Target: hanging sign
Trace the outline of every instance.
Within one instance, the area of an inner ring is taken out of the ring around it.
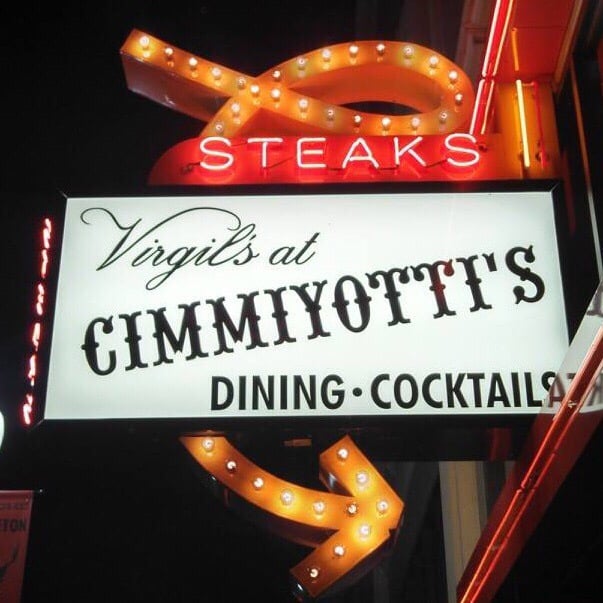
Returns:
[[[319,455],[320,477],[329,492],[307,488],[284,480],[264,470],[245,457],[223,437],[184,436],[180,440],[195,459],[224,489],[222,499],[233,507],[254,507],[256,518],[286,538],[315,549],[291,571],[294,593],[299,601],[332,593],[347,577],[356,580],[378,563],[387,551],[391,549],[398,535],[404,510],[404,503],[348,435]]]
[[[356,41],[316,49],[288,59],[256,77],[200,57],[141,31],[133,30],[120,50],[128,88],[163,105],[206,122],[199,137],[182,141],[164,153],[153,168],[148,181],[153,185],[190,185],[276,183],[485,180],[519,178],[523,175],[498,134],[476,137],[468,133],[474,98],[471,81],[461,68],[434,50],[412,43],[396,41]],[[350,106],[368,101],[381,102],[391,113],[370,113]]]
[[[374,194],[339,194],[133,198],[75,198],[67,201],[50,362],[45,417],[50,419],[315,417],[522,414],[536,413],[568,346],[551,192],[512,192],[506,193]]]
[[[33,497],[33,491],[0,491],[0,600],[4,603],[18,603],[21,599],[21,593],[26,554],[27,550],[31,509]]]

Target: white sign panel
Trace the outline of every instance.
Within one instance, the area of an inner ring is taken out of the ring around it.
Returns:
[[[381,194],[131,198],[72,198],[67,202],[45,412],[46,419],[305,417],[536,413],[568,346],[551,194],[544,191],[516,193]]]

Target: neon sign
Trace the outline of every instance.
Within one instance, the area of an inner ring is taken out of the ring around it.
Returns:
[[[305,53],[281,63],[256,77],[201,58],[138,30],[133,30],[120,51],[129,88],[170,108],[207,122],[199,137],[181,142],[165,153],[151,171],[150,184],[188,184],[195,185],[302,182],[431,181],[508,178],[516,177],[494,135],[478,140],[465,132],[470,126],[474,97],[471,81],[457,65],[433,50],[412,43],[369,41],[339,44]],[[379,114],[350,109],[346,104],[377,100],[412,109],[410,114]]]
[[[53,229],[51,220],[45,217],[41,234],[42,241],[39,256],[39,264],[38,279],[34,290],[35,294],[34,303],[34,320],[31,331],[30,340],[30,351],[26,366],[27,391],[21,409],[21,421],[26,427],[33,424],[35,412],[35,390],[36,382],[39,372],[39,361],[38,354],[43,333],[43,326],[47,303],[47,280]]]
[[[152,170],[149,180],[151,184],[197,184],[279,182],[342,182],[410,180],[460,180],[469,178],[488,170],[489,161],[475,137],[465,133],[453,133],[443,136],[338,136],[334,137],[316,136],[299,137],[285,136],[273,136],[230,139],[222,136],[213,136],[187,140],[175,146],[160,158]]]

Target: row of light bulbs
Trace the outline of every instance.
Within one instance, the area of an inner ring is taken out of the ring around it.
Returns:
[[[151,39],[146,35],[142,35],[139,39],[139,44],[142,51],[146,57],[150,56],[151,48]],[[408,45],[402,49],[402,54],[403,60],[408,61],[412,60],[415,55],[415,47]],[[331,61],[333,54],[331,48],[324,48],[320,52],[323,64],[328,65]],[[349,57],[351,62],[356,60],[360,51],[360,47],[356,44],[351,44],[348,48]],[[296,60],[296,64],[299,71],[304,71],[309,64],[309,60],[307,56],[299,56]],[[440,58],[434,54],[429,57],[428,62],[429,68],[432,70],[438,69],[440,62]],[[173,62],[175,51],[170,45],[164,48],[164,55],[167,61]],[[383,57],[386,50],[386,44],[379,43],[375,45],[375,50],[378,57]],[[459,77],[457,70],[451,70],[447,73],[451,84],[456,84]],[[215,80],[220,80],[222,75],[222,71],[219,67],[215,66],[211,68],[211,74]],[[190,70],[196,70],[198,66],[198,59],[192,55],[188,61]],[[273,80],[280,81],[282,72],[276,68],[273,73]]]
[[[232,94],[236,90],[240,92],[247,90],[252,104],[259,105],[264,97],[277,108],[284,99],[288,89],[281,90],[282,79],[301,79],[306,75],[311,62],[308,56],[300,56],[273,70],[270,76],[273,84],[265,94],[257,82],[249,83],[246,76],[203,62],[203,71],[209,75],[202,76],[202,65],[200,60],[194,56],[188,56],[188,74],[194,78],[204,77],[205,81],[210,81],[213,86],[228,88]],[[235,124],[239,123],[245,112],[240,101],[235,99],[229,106],[229,111],[223,112],[208,125],[215,135],[226,135],[228,130],[226,122],[232,120]],[[456,89],[460,76],[456,69],[448,69],[446,82],[453,94],[453,103],[458,110],[464,102],[464,94]],[[324,119],[327,127],[351,112],[345,109],[340,111],[333,107],[326,107],[324,111]],[[150,57],[155,44],[147,34],[139,36],[138,45],[145,59]],[[404,45],[401,50],[401,63],[410,65],[415,57],[419,54],[413,45]],[[442,62],[437,54],[432,54],[427,57],[428,73],[434,77],[439,72]],[[311,107],[310,100],[302,97],[297,99],[298,118],[305,120]],[[421,118],[416,115],[402,120],[407,124],[409,134],[417,134],[422,124]],[[331,48],[324,48],[316,53],[320,58],[324,68],[329,67],[335,54]],[[353,43],[348,46],[347,52],[351,64],[355,63],[363,47]],[[173,47],[160,43],[169,66],[174,68],[174,60],[176,52]],[[379,118],[381,134],[386,135],[392,128],[393,122],[391,117],[385,116]],[[358,133],[363,124],[363,115],[354,112],[349,118],[354,131]],[[445,126],[450,117],[450,109],[444,109],[437,114],[436,121],[441,127]],[[374,45],[377,61],[382,60],[387,50],[387,45],[381,42]],[[295,65],[297,74],[290,68],[293,61]],[[225,78],[229,72],[233,79]],[[443,74],[436,77],[442,79]],[[423,58],[426,53],[420,53]]]
[[[309,100],[305,98],[298,99],[298,109],[302,117],[307,113],[310,105]],[[239,118],[241,114],[241,104],[235,101],[230,106],[231,115],[235,120]],[[325,118],[328,122],[332,122],[336,116],[336,110],[332,107],[325,109]],[[410,120],[410,126],[413,132],[417,131],[421,124],[421,119],[414,115]],[[392,119],[386,116],[381,118],[381,125],[384,132],[386,132],[391,128]],[[354,114],[352,120],[354,127],[358,128],[362,125],[363,117],[359,114]],[[277,104],[281,97],[281,91],[275,87],[270,94],[272,99]],[[220,121],[216,121],[214,127],[216,134],[223,134],[225,128],[224,123]],[[445,124],[448,119],[449,115],[447,111],[441,111],[438,117],[440,123]],[[460,92],[455,95],[455,103],[458,105],[462,104],[463,96]],[[259,95],[259,86],[253,84],[251,94],[256,97]]]
[[[279,497],[281,504],[286,507],[290,506],[295,500],[295,493],[287,487],[281,490]],[[370,480],[369,472],[365,470],[358,470],[355,476],[356,483],[361,488],[367,486]],[[360,523],[357,530],[358,536],[362,539],[368,538],[372,532],[372,526],[367,523]],[[312,504],[312,509],[317,516],[323,515],[328,507],[323,500],[317,499]],[[215,448],[215,442],[213,438],[207,437],[200,442],[204,453],[211,454]],[[385,499],[380,499],[376,502],[375,509],[379,516],[385,515],[389,509],[389,502]],[[239,466],[233,458],[225,460],[225,467],[229,474],[235,475]],[[332,551],[335,558],[342,558],[346,552],[346,546],[342,543],[335,544]],[[357,502],[352,502],[346,505],[345,511],[348,516],[356,516],[360,510]],[[260,476],[255,476],[251,482],[254,490],[261,491],[265,485],[265,479]],[[342,447],[337,450],[336,457],[341,462],[345,462],[349,457],[349,449]],[[317,579],[320,573],[320,568],[313,566],[308,569],[311,579]]]

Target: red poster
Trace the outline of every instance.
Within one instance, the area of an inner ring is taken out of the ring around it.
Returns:
[[[0,602],[5,603],[18,603],[20,599],[28,540],[30,518],[33,495],[33,491],[0,491]]]

